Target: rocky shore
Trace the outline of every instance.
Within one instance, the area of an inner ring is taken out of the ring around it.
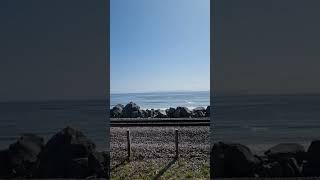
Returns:
[[[210,159],[211,177],[220,178],[247,177],[320,177],[320,141],[318,140],[311,142],[311,144],[306,151],[303,145],[295,143],[284,143],[276,145],[265,151],[263,155],[260,156],[253,154],[251,150],[246,146],[241,144],[220,142],[213,145],[210,153],[211,155]]]
[[[67,126],[66,128],[56,134],[46,143],[45,143],[43,138],[33,134],[24,134],[14,143],[9,146],[9,148],[0,151],[0,178],[78,178],[108,178],[109,170],[109,154],[105,152],[98,152],[94,143],[89,139],[80,131]]]
[[[113,118],[188,118],[195,117],[193,118],[209,117],[210,115],[210,106],[205,107],[207,108],[202,107],[198,107],[194,109],[191,110],[186,107],[175,107],[177,108],[169,107],[171,108],[164,110],[156,109],[140,109],[140,106],[132,102],[131,102],[126,105],[119,104],[113,107],[110,111],[110,117]]]

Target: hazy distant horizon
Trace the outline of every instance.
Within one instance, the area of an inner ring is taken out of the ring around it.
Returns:
[[[158,90],[160,91],[154,90],[156,91],[142,91],[126,92],[128,91],[124,92],[126,91],[120,92],[110,92],[110,94],[133,94],[148,93],[167,93],[182,92],[208,92],[211,90]]]

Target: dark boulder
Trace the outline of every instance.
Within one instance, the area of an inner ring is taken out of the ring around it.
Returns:
[[[167,118],[168,117],[165,111],[166,110],[161,110],[159,109],[155,111],[156,116],[154,117],[159,118]]]
[[[169,118],[173,118],[174,116],[175,110],[176,109],[171,107],[168,109],[166,109],[166,113]]]
[[[88,162],[88,158],[75,158],[77,159],[72,159],[70,163],[67,168],[68,168],[66,172],[67,174],[65,178],[85,178],[91,175],[91,172],[89,168]]]
[[[38,157],[44,146],[44,142],[43,138],[40,137],[33,134],[23,134],[15,143],[10,145],[8,151],[9,165],[12,171],[14,171],[16,177],[30,177],[34,174],[37,167],[37,165]]]
[[[146,110],[147,113],[147,117],[153,118],[155,115],[155,110],[153,109],[149,110],[149,109]]]
[[[212,148],[211,147],[210,156],[210,168],[215,170],[213,172],[211,169],[210,173],[210,177],[217,178],[223,177],[227,177],[226,173],[227,171],[225,168],[225,163],[224,148],[222,143],[218,143],[220,144],[214,144]]]
[[[206,109],[202,107],[198,107],[194,109],[193,109],[192,113],[192,117],[198,118],[205,117]]]
[[[113,118],[118,118],[122,117],[122,113],[124,106],[121,104],[117,104],[117,105],[113,107],[110,111],[110,117]]]
[[[283,177],[284,175],[283,169],[280,163],[276,161],[272,162],[271,162],[260,164],[254,169],[254,176],[257,177]]]
[[[140,107],[136,104],[132,102],[128,103],[123,109],[123,117],[126,118],[138,118],[140,115]]]
[[[281,161],[280,162],[283,168],[284,173],[284,177],[300,177],[302,174],[302,168],[298,163],[295,158],[288,158],[290,159],[286,159]]]
[[[315,140],[317,141],[312,141],[311,144],[308,149],[306,157],[308,159],[306,159],[309,165],[310,164],[311,164],[315,166],[320,167],[320,140]]]
[[[288,159],[293,157],[294,158],[297,160],[298,160],[299,164],[301,164],[304,158],[305,153],[305,149],[304,146],[301,145],[296,143],[282,143],[272,147],[268,150],[265,153],[266,156],[271,159]]]
[[[207,106],[205,115],[206,117],[210,117],[210,106]]]
[[[192,112],[186,107],[177,107],[175,111],[174,116],[176,118],[187,118],[192,116]]]
[[[5,150],[1,150],[0,153],[0,178],[13,178],[10,176],[14,175],[12,173],[12,169],[10,165],[9,164],[10,160],[9,159],[9,150],[7,149]]]
[[[303,167],[302,171],[302,175],[305,177],[319,177],[320,175],[320,168],[318,167],[311,166],[307,164],[306,163]]]
[[[109,169],[108,168],[109,154],[105,152],[94,152],[89,155],[88,160],[89,168],[96,178],[108,178]]]
[[[301,168],[298,164],[296,160],[293,158],[286,158],[288,159],[269,160],[268,162],[261,164],[255,170],[255,174],[259,177],[300,177],[301,175]]]
[[[260,163],[259,159],[254,156],[249,148],[243,145],[239,144],[228,143],[228,144],[220,142],[219,144],[215,144],[213,147],[212,154],[212,159],[211,164],[213,165],[213,169],[218,168],[219,168],[217,173],[215,177],[253,177],[254,175],[254,168]]]
[[[239,144],[228,144],[225,148],[225,153],[226,166],[229,171],[230,168],[230,174],[235,177],[242,177],[249,176],[247,177],[253,176],[252,170],[256,164],[257,165],[259,161],[252,153],[249,148],[243,145]]]
[[[48,141],[40,155],[40,160],[38,172],[39,177],[54,178],[61,178],[68,177],[69,173],[68,170],[71,165],[74,164],[73,159],[86,158],[91,153],[95,150],[95,144],[85,136],[82,132],[72,128],[68,127],[55,135]]]
[[[139,110],[139,117],[144,118],[148,118],[149,116],[148,117],[148,112],[145,110]]]
[[[303,167],[303,175],[306,176],[320,176],[320,140],[314,140],[316,141],[312,141],[310,146],[309,146],[308,150],[306,154],[306,163]]]

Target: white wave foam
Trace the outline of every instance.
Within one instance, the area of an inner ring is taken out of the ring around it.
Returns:
[[[167,107],[150,107],[152,108],[148,107],[139,107],[144,110],[149,109],[150,110],[151,109],[158,110],[156,109],[164,110],[168,109],[173,106],[169,106]],[[190,110],[197,108],[198,107],[192,106],[184,106],[182,107],[186,107]],[[172,107],[175,108],[177,107]]]

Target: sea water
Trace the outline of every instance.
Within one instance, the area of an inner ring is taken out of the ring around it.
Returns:
[[[214,111],[211,120],[213,127],[212,135],[214,142],[222,141],[242,143],[251,147],[262,150],[278,143],[295,142],[300,143],[306,146],[313,140],[320,139],[320,95],[257,95],[255,96],[222,96],[214,97],[214,104],[211,106]],[[22,133],[34,133],[43,137],[47,140],[53,135],[66,126],[74,127],[81,130],[101,148],[107,146],[106,141],[107,131],[107,120],[106,113],[107,109],[105,100],[67,100],[63,101],[46,101],[24,102],[4,102],[0,103],[0,148],[4,148],[15,141]],[[185,106],[191,109],[200,106],[205,107],[210,104],[209,92],[172,92],[166,93],[162,92],[160,93],[141,93],[119,94],[111,94],[110,99],[111,107],[119,103],[124,105],[131,101],[135,102],[142,108],[165,109],[169,107]]]
[[[168,109],[170,106],[175,108],[179,106],[186,107],[192,109],[198,107],[207,107],[210,103],[209,91],[197,91],[195,92],[161,92],[139,93],[129,93],[115,94],[111,94],[111,108],[117,104],[121,104],[125,105],[131,101],[135,103],[141,107],[139,108],[146,109],[163,109],[161,110]]]
[[[98,149],[104,149],[106,146],[106,130],[107,126],[106,109],[106,100],[65,100],[63,101],[44,101],[22,102],[4,102],[0,103],[0,148],[2,149],[7,148],[9,144],[15,142],[20,135],[26,133],[33,133],[43,137],[46,141],[65,127],[69,126],[80,130],[96,144]]]
[[[289,143],[287,142],[299,143],[307,147],[312,140],[320,139],[320,95],[257,95],[255,96],[227,96],[215,97],[213,106],[215,114],[213,114],[213,119],[211,122],[214,128],[213,135],[214,142],[222,141],[242,143],[251,147],[258,152],[278,143]]]

